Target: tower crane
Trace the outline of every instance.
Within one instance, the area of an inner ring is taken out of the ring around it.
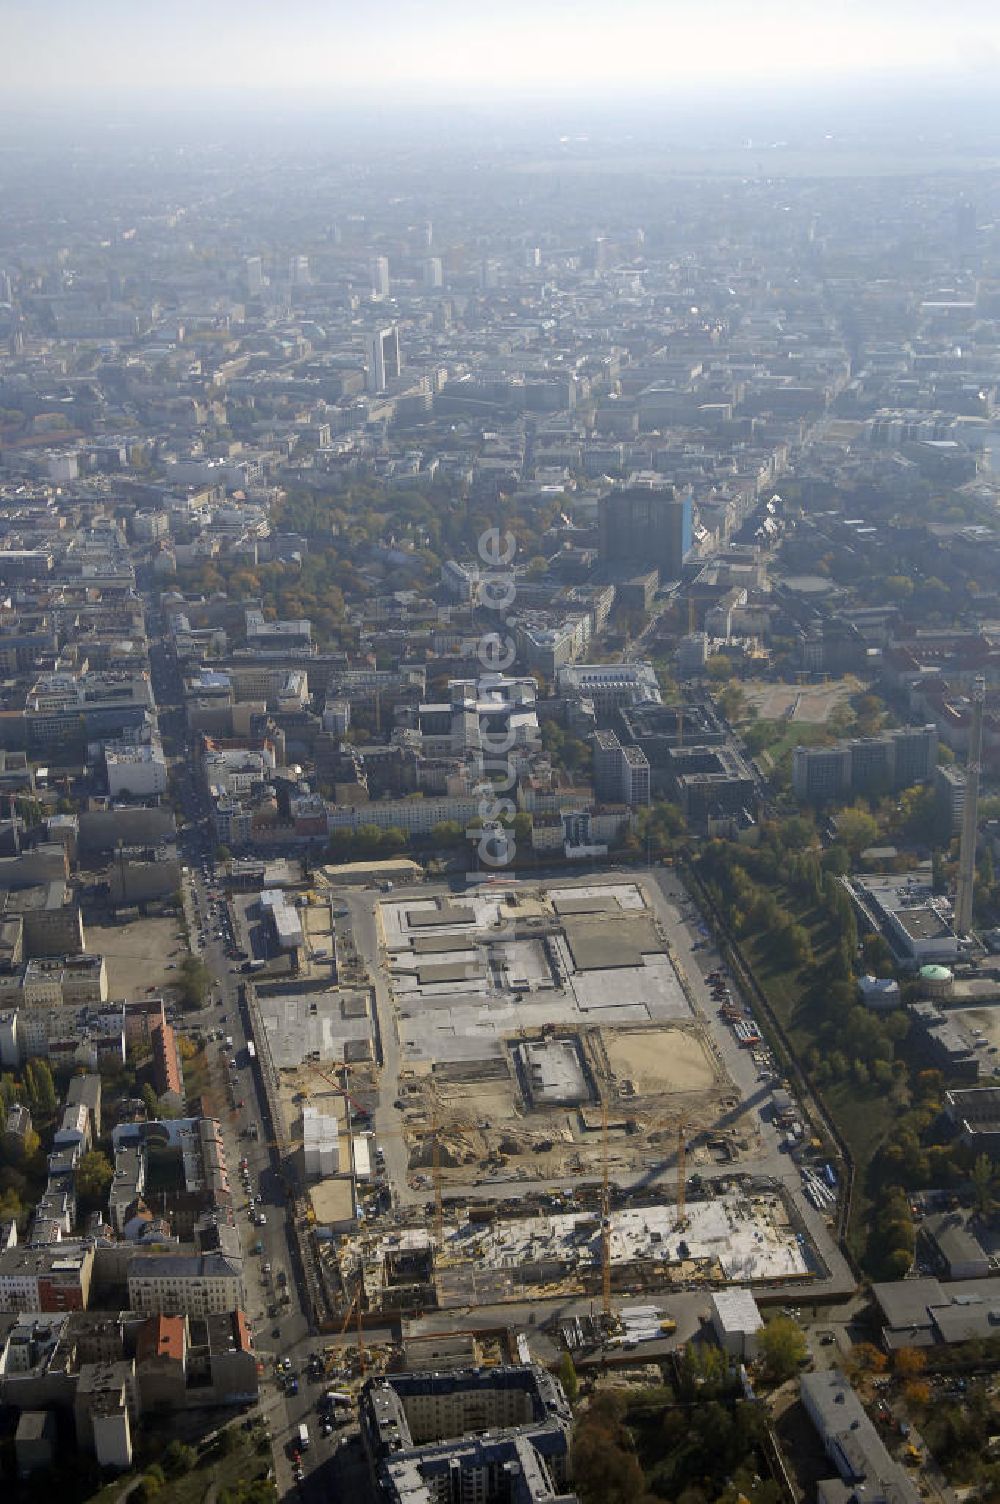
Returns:
[[[361,1296],[363,1288],[363,1281],[359,1280],[339,1333],[342,1338],[345,1334],[356,1312],[358,1355],[360,1372],[362,1379],[366,1372],[366,1359],[363,1330],[363,1313]]]
[[[684,1230],[688,1225],[688,1220],[686,1216],[686,1147],[685,1126],[682,1121],[678,1126],[677,1145],[676,1221],[675,1226],[678,1231]]]
[[[435,1235],[439,1252],[444,1244],[443,1225],[443,1193],[441,1171],[441,1153],[438,1118],[435,1111],[432,1123],[432,1171],[435,1205]]]
[[[612,1318],[611,1285],[610,1209],[609,1186],[608,1123],[607,1101],[602,1098],[602,1178],[601,1223],[602,1295],[602,1309],[605,1323],[610,1325]]]

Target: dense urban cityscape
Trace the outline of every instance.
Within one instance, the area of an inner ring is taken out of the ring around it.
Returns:
[[[369,141],[358,132],[221,128],[206,116],[185,126],[12,130],[0,160],[0,1470],[7,1499],[192,1504],[312,1503],[674,1504],[954,1504],[1000,1497],[1000,151],[854,130],[694,137],[483,120]]]

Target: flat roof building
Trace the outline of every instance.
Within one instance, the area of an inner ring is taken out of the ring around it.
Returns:
[[[801,1381],[801,1395],[803,1406],[839,1476],[839,1483],[822,1480],[817,1485],[819,1504],[845,1504],[851,1497],[862,1497],[872,1504],[919,1504],[921,1494],[901,1466],[893,1460],[847,1378],[838,1369],[805,1374]]]
[[[362,1437],[381,1499],[387,1504],[432,1504],[441,1499],[505,1500],[505,1504],[575,1504],[576,1495],[567,1491],[572,1415],[559,1383],[541,1367],[525,1366],[405,1373],[369,1380],[362,1392],[359,1408]]]
[[[713,1292],[711,1298],[711,1317],[714,1333],[723,1351],[742,1360],[752,1360],[757,1354],[757,1336],[764,1325],[757,1304],[751,1291],[741,1288]]]

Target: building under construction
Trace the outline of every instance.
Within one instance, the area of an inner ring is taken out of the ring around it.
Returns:
[[[342,1288],[353,1296],[361,1285],[366,1310],[383,1314],[500,1303],[539,1294],[595,1296],[657,1290],[700,1282],[708,1287],[733,1283],[758,1286],[810,1281],[824,1272],[791,1205],[778,1189],[751,1193],[731,1189],[705,1200],[606,1207],[603,1193],[593,1207],[578,1206],[567,1197],[547,1197],[548,1205],[531,1215],[502,1217],[487,1207],[473,1207],[461,1221],[444,1221],[440,1243],[427,1228],[412,1228],[343,1240],[338,1256]]]

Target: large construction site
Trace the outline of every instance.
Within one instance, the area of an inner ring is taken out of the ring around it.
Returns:
[[[545,1297],[601,1299],[610,1320],[613,1294],[670,1291],[735,1282],[766,1286],[806,1285],[823,1271],[789,1202],[776,1190],[750,1192],[735,1185],[699,1200],[664,1203],[643,1197],[626,1206],[611,1207],[602,1188],[589,1208],[570,1198],[548,1198],[545,1208],[535,1201],[518,1209],[473,1207],[456,1220],[443,1215],[435,1225],[359,1234],[342,1242],[336,1259],[345,1297],[362,1298],[365,1310],[381,1314],[418,1314],[427,1310],[490,1306]]]
[[[447,897],[381,903],[380,920],[399,1045],[398,1092],[413,1189],[426,1189],[435,1156],[445,1185],[517,1178],[553,1183],[567,1177],[600,1175],[606,1156],[614,1173],[638,1171],[673,1155],[683,1134],[692,1165],[727,1162],[752,1145],[756,1126],[739,1113],[739,1096],[691,1000],[662,929],[635,882],[559,888],[524,885],[499,891],[481,888],[458,902]]]
[[[459,894],[423,887],[376,901],[373,923],[378,953],[368,958],[385,979],[382,1063],[324,1063],[318,1048],[282,1069],[282,1106],[289,1136],[314,1169],[305,1174],[331,1305],[346,1322],[360,1310],[378,1315],[494,1305],[526,1299],[599,1296],[610,1315],[612,1294],[741,1282],[767,1287],[809,1284],[825,1272],[793,1196],[754,1170],[761,1148],[760,1104],[744,1100],[671,942],[664,920],[642,881],[596,877],[589,882],[483,884]]]

